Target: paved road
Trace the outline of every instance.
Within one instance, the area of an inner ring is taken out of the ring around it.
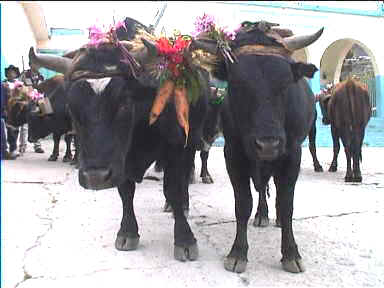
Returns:
[[[135,287],[354,287],[359,286],[384,287],[384,239],[383,235],[384,211],[384,148],[363,148],[363,184],[347,184],[343,182],[345,167],[344,153],[339,154],[339,171],[335,173],[314,173],[308,148],[303,149],[302,171],[296,187],[294,218],[293,226],[297,243],[308,270],[300,274],[293,274],[282,271],[280,264],[280,230],[272,225],[266,228],[254,228],[250,220],[248,236],[250,245],[247,272],[236,274],[225,271],[223,267],[223,259],[229,251],[235,234],[233,193],[225,169],[222,148],[214,147],[209,160],[209,166],[215,183],[210,185],[199,182],[190,186],[191,206],[189,221],[199,243],[200,255],[198,261],[181,263],[173,259],[173,221],[172,216],[161,211],[164,199],[161,182],[146,180],[137,185],[137,191],[134,203],[141,236],[138,250],[129,252],[117,251],[114,247],[114,240],[121,221],[121,203],[116,189],[97,191],[85,190],[78,185],[77,171],[67,163],[60,162],[65,150],[63,143],[59,162],[47,162],[52,143],[46,139],[43,143],[46,154],[35,154],[29,145],[26,154],[14,161],[2,161],[2,232],[1,236],[2,254],[2,288]],[[319,148],[319,161],[328,169],[332,155],[332,148]],[[270,218],[275,218],[274,202],[275,192],[271,184]],[[256,206],[258,194],[254,192],[254,203]],[[197,155],[196,166],[200,169],[200,161]]]

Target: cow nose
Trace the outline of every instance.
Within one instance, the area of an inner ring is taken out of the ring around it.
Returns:
[[[79,170],[79,181],[80,185],[87,189],[92,189],[96,190],[105,189],[112,187],[111,178],[111,170],[106,168],[97,168],[99,169]]]
[[[269,161],[276,159],[278,157],[279,153],[280,140],[276,138],[271,138],[267,137],[269,138],[265,138],[257,139],[255,141],[256,147],[256,151],[260,159],[264,160]]]

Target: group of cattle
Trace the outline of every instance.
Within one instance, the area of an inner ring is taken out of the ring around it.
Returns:
[[[283,270],[297,273],[305,270],[292,229],[292,221],[294,190],[301,164],[301,144],[308,135],[315,171],[323,171],[316,157],[315,138],[316,131],[315,122],[316,118],[315,97],[304,77],[312,78],[317,69],[314,65],[294,61],[291,56],[294,51],[310,45],[321,36],[323,29],[312,35],[287,37],[267,22],[259,22],[240,30],[230,45],[236,62],[230,62],[218,52],[217,43],[203,38],[193,39],[189,49],[202,49],[219,57],[214,70],[209,73],[200,67],[196,68],[200,83],[200,96],[196,104],[190,106],[190,133],[185,147],[185,132],[177,123],[174,103],[169,103],[154,125],[148,125],[148,118],[159,84],[144,68],[139,77],[130,72],[121,61],[121,49],[117,46],[106,43],[97,47],[84,47],[63,56],[36,54],[30,49],[30,62],[64,74],[45,81],[40,88],[50,100],[55,112],[51,115],[29,117],[31,140],[46,136],[33,131],[43,130],[53,132],[55,141],[63,134],[74,129],[80,146],[79,167],[79,183],[84,188],[97,190],[117,187],[123,204],[123,214],[115,245],[117,250],[135,250],[138,246],[139,236],[133,203],[136,183],[141,182],[147,169],[157,160],[164,170],[163,189],[166,200],[172,208],[174,216],[174,257],[179,261],[194,260],[198,257],[197,241],[188,222],[185,211],[189,204],[188,188],[197,148],[203,151],[201,142],[214,143],[218,122],[225,139],[224,154],[227,171],[234,191],[236,222],[236,236],[232,247],[224,262],[225,269],[240,273],[246,270],[248,246],[247,226],[252,210],[251,179],[260,196],[255,221],[256,226],[265,226],[268,222],[268,211],[266,195],[269,180],[273,177],[276,188],[277,219],[282,231],[281,249]],[[348,163],[345,181],[362,181],[359,165],[364,131],[370,116],[370,108],[367,90],[353,79],[336,85],[331,97],[320,97],[324,123],[330,123],[334,142],[334,157],[329,171],[336,171],[340,137],[344,145]],[[143,68],[157,48],[150,41],[144,40],[141,53],[130,53]],[[210,88],[209,80],[215,78],[228,83],[227,95],[221,104],[213,104],[218,89]],[[144,25],[128,17],[124,20],[128,30],[117,33],[126,40],[133,39],[138,29],[147,29]],[[43,117],[47,118],[44,130],[41,122]],[[70,141],[65,155],[70,156]],[[209,174],[207,170],[203,173],[207,179]],[[206,160],[208,148],[202,159]],[[351,156],[354,161],[351,170]],[[57,155],[56,147],[52,156]]]

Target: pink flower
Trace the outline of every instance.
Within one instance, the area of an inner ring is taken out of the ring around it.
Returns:
[[[40,93],[35,89],[33,89],[33,90],[29,92],[28,96],[34,101],[36,101],[43,98],[45,96],[41,93]]]
[[[123,21],[118,21],[115,26],[115,28],[116,30],[120,28],[120,27],[124,27],[124,29],[126,29],[125,22]]]
[[[14,89],[24,86],[24,83],[18,80],[15,80],[13,83],[13,87],[10,89]]]

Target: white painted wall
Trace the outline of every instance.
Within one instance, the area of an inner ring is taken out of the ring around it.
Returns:
[[[173,2],[169,1],[167,9],[156,31],[158,34],[164,26],[168,33],[171,33],[174,28],[178,28],[184,33],[189,33],[195,29],[193,23],[197,16],[201,16],[205,13],[212,15],[218,19],[218,24],[223,26],[223,24],[235,27],[244,20],[254,21],[265,20],[278,23],[282,27],[291,29],[296,34],[307,34],[312,33],[325,26],[324,33],[317,42],[308,47],[307,52],[308,61],[320,67],[320,60],[327,47],[337,40],[347,38],[355,40],[363,44],[369,49],[368,54],[374,57],[378,74],[384,75],[384,50],[381,42],[382,34],[384,30],[384,17],[372,17],[320,12],[299,10],[284,8],[273,8],[257,6],[235,4],[222,4],[210,2],[200,2],[196,1],[184,2]],[[356,3],[356,5],[363,5],[361,9],[367,9],[366,3]],[[331,61],[336,61],[336,59],[328,59]],[[352,7],[357,9],[360,7]]]
[[[28,51],[31,46],[36,46],[36,41],[26,16],[24,10],[19,2],[4,1],[0,1],[1,7],[1,45],[2,53],[6,60],[8,65],[12,64],[19,67],[21,73],[23,68],[22,63],[22,55],[24,58],[25,69],[29,68],[28,61]],[[2,66],[2,74],[5,67]]]

